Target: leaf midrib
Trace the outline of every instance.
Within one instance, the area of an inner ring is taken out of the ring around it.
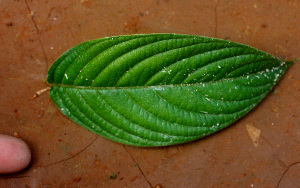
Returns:
[[[200,85],[203,84],[208,84],[221,82],[225,81],[229,81],[237,79],[242,78],[245,76],[250,76],[262,73],[266,71],[261,71],[251,74],[243,75],[239,77],[230,78],[226,78],[219,80],[215,81],[201,82],[194,84],[177,84],[165,85],[147,86],[124,86],[120,87],[116,86],[112,87],[107,87],[83,86],[69,85],[58,83],[52,83],[49,85],[56,87],[77,88],[78,89],[88,89],[105,90],[109,90],[128,89],[143,89],[154,88],[152,89],[158,88],[175,87],[194,86]],[[273,67],[276,68],[280,68],[280,66],[278,67]],[[268,83],[272,83],[274,82],[270,82]],[[264,84],[262,85],[266,85],[268,84]],[[257,86],[256,86],[254,87],[259,87]]]

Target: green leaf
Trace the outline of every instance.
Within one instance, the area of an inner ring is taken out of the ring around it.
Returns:
[[[63,113],[74,121],[87,129],[114,141],[135,146],[164,146],[188,142],[206,136],[224,128],[236,121],[256,106],[267,94],[280,79],[293,62],[285,62],[261,51],[245,45],[218,39],[190,35],[168,34],[146,34],[111,37],[89,41],[74,47],[61,56],[52,66],[49,71],[47,81],[51,84],[50,95],[52,99]]]

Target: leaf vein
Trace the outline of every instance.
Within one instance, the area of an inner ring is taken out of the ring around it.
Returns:
[[[136,105],[147,113],[155,117],[156,117],[156,118],[171,124],[175,124],[186,127],[190,127],[194,129],[198,127],[199,128],[204,128],[201,126],[192,126],[180,124],[176,122],[172,122],[163,118],[158,117],[157,115],[152,113],[143,107],[135,100],[133,98],[127,91],[125,91],[128,96]],[[177,137],[181,137],[180,135],[176,135]],[[188,137],[186,136],[181,136],[184,137]]]
[[[142,36],[135,38],[129,38],[128,40],[122,41],[105,49],[100,53],[97,54],[97,55],[87,62],[86,63],[84,67],[79,70],[79,72],[81,71],[87,67],[94,59],[100,55],[105,51],[107,51],[116,46],[116,45],[120,45],[126,43],[124,42],[128,42],[136,39],[142,38],[140,37]],[[78,78],[80,74],[81,73],[78,73],[78,74],[74,80],[72,85],[74,85],[74,84]],[[109,65],[108,63],[107,67]],[[95,80],[94,78],[93,82]],[[105,41],[100,41],[103,42]]]
[[[69,96],[68,92],[66,92],[65,88],[64,89],[63,87],[64,93],[74,107],[76,111],[77,111],[81,114],[87,118],[85,119],[91,123],[91,124],[96,125],[97,125],[96,121],[95,123],[94,120],[90,119],[85,113],[80,110],[80,108],[76,105],[76,101],[75,104]],[[129,143],[129,141],[128,140],[124,140],[118,137],[117,137],[114,135],[101,128],[100,126],[96,126],[100,129],[107,135],[110,137],[114,138],[115,139],[124,141]],[[83,123],[81,124],[84,125],[86,124],[84,123],[80,120],[79,122]],[[108,121],[107,123],[109,123]],[[90,129],[92,129],[91,127]]]
[[[234,46],[232,47],[226,47],[215,50],[215,49],[199,53],[189,57],[183,58],[178,60],[174,63],[169,65],[170,66],[165,67],[149,78],[145,84],[146,86],[149,81],[150,80],[155,76],[160,73],[164,69],[166,69],[177,64],[182,62],[183,59],[190,59],[195,57],[196,56],[202,55],[207,53],[208,54],[214,52],[219,52],[217,51],[229,48],[245,48],[241,46]],[[200,69],[205,66],[207,65],[203,65],[203,66],[197,68],[194,72]],[[217,61],[210,62],[212,63],[220,61],[221,60],[217,60]],[[236,57],[234,56],[229,56],[231,57],[227,57],[229,58]],[[178,73],[173,77],[174,78]],[[184,71],[182,70],[178,72]],[[189,75],[185,76],[188,77],[188,76]],[[228,58],[223,58],[226,59]],[[222,60],[224,59],[220,59]],[[191,73],[193,73],[192,71]]]
[[[196,90],[193,86],[190,87],[193,87],[194,91],[205,98],[207,98],[211,100],[222,102],[241,102],[254,99],[255,98],[260,98],[261,96],[266,94],[264,90],[264,92],[262,92],[262,94],[254,96],[255,97],[251,97],[246,99],[239,100],[235,100],[221,99],[223,100],[212,98],[213,97],[209,97],[200,92],[197,88]],[[222,115],[227,115],[225,114],[219,114]]]
[[[92,82],[95,81],[102,72],[106,70],[105,69],[116,61],[116,59],[122,58],[123,57],[127,54],[135,50],[141,50],[146,47],[149,46],[163,42],[174,40],[177,40],[175,39],[166,39],[162,40],[156,41],[137,47],[137,48],[127,52],[124,54],[123,54],[112,61],[102,70],[98,73],[96,77],[92,80]],[[154,54],[138,62],[128,69],[135,67],[133,66],[135,66],[139,64],[147,59],[148,59],[155,56],[168,52],[175,50],[181,49],[185,47],[189,47],[200,44],[209,43],[213,43],[211,42],[198,42],[200,43],[190,44],[192,45],[181,46],[177,48],[175,48],[161,52]],[[126,71],[118,80],[116,83],[116,86],[120,80],[128,73]],[[188,37],[184,38],[179,38],[182,39],[188,39]],[[223,42],[219,42],[217,43],[222,43]],[[216,43],[218,42],[214,42]]]
[[[139,127],[148,131],[151,132],[166,135],[164,136],[168,136],[175,137],[173,136],[179,137],[181,136],[179,136],[167,134],[160,132],[152,130],[137,124],[131,121],[127,118],[121,114],[120,113],[120,112],[115,109],[109,104],[107,102],[101,95],[98,91],[96,91],[98,96],[102,99],[104,103],[108,106],[116,113],[121,117],[123,118],[137,127]],[[149,141],[154,141],[155,143],[155,140],[153,140],[146,138],[141,138],[143,139]],[[160,141],[163,142],[170,142],[168,141]],[[124,129],[118,128],[122,130]],[[130,134],[132,133],[127,133]],[[184,137],[186,137],[185,135]],[[138,137],[140,138],[142,137]]]
[[[83,54],[94,46],[101,42],[102,42],[104,41],[101,41],[97,42],[93,44],[84,50],[79,54],[77,56],[74,60],[73,62],[74,62]],[[70,64],[66,69],[62,75],[63,76],[61,82],[63,82],[64,78],[64,76],[68,70],[69,70],[73,63],[70,63]],[[68,56],[71,55],[70,53]]]

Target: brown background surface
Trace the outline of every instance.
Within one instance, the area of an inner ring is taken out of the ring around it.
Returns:
[[[213,1],[185,0],[84,0],[0,0],[0,134],[17,135],[28,143],[33,155],[32,163],[27,169],[20,173],[0,177],[0,187],[154,187],[243,187],[300,187],[300,61],[294,64],[279,83],[263,102],[246,116],[225,130],[204,139],[181,145],[161,148],[137,148],[116,143],[96,135],[75,124],[61,113],[46,93],[37,98],[33,99],[35,92],[48,86],[45,82],[47,71],[54,61],[66,50],[84,41],[107,36],[140,33],[180,33],[200,35],[221,38],[250,45],[280,58],[291,60],[300,57],[300,1],[294,0],[261,1],[255,0],[219,0]],[[261,131],[256,148],[249,136],[246,125],[254,126]],[[115,173],[116,179],[110,178]]]

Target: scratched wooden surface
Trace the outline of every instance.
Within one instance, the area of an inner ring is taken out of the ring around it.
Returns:
[[[0,187],[87,187],[230,187],[300,187],[300,62],[295,63],[280,82],[263,102],[244,118],[218,134],[187,144],[162,148],[137,148],[112,142],[87,131],[62,115],[46,93],[33,99],[35,92],[48,86],[45,82],[47,71],[54,61],[65,51],[75,45],[84,41],[107,36],[140,33],[181,33],[201,35],[226,39],[250,45],[284,59],[291,60],[300,57],[300,2],[296,0],[261,1],[219,0],[214,1],[184,0],[117,0],[103,1],[81,0],[52,1],[40,0],[1,0],[0,6],[0,133],[12,135],[17,134],[29,144],[33,155],[32,163],[25,171],[11,175],[0,176]],[[253,140],[253,130],[260,132]]]

